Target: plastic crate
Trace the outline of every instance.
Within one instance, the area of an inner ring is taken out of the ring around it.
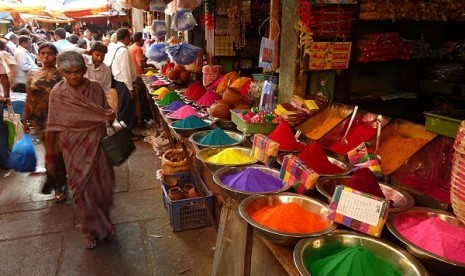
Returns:
[[[461,122],[465,119],[465,110],[448,110],[450,111],[434,112],[424,112],[426,118],[425,125],[426,130],[442,135],[453,138],[455,138]]]
[[[185,184],[190,183],[195,186],[202,185],[205,192],[205,196],[208,206],[205,206],[202,197],[194,198],[187,198],[179,200],[171,200],[168,196],[168,186],[162,185],[163,194],[162,192],[164,204],[168,211],[171,225],[174,231],[179,231],[202,227],[213,224],[207,212],[213,208],[213,194],[206,187],[203,183],[195,183],[191,173],[188,173],[183,173],[181,181],[178,181],[178,186],[182,188]]]
[[[236,124],[237,128],[242,132],[246,134],[264,134],[266,135],[270,133],[276,128],[278,124],[264,122],[262,123],[248,123],[243,120],[237,113],[237,112],[241,112],[244,110],[238,109],[233,109],[229,111],[231,112],[231,118],[232,122]]]

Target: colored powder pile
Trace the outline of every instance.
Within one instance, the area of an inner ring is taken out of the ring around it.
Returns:
[[[205,145],[230,145],[238,142],[238,141],[232,138],[220,128],[215,128],[215,129],[211,131],[206,135],[203,137],[199,137],[197,141],[199,143]]]
[[[200,106],[204,106],[208,107],[212,105],[215,101],[219,99],[219,95],[213,91],[211,90],[209,90],[198,100],[194,103]]]
[[[185,98],[186,97],[190,97],[195,89],[196,88],[201,85],[201,84],[197,82],[194,82],[190,84],[186,89],[184,93]]]
[[[158,105],[162,106],[166,106],[176,101],[180,101],[181,99],[179,95],[174,91],[170,91],[163,96],[162,100],[158,101],[157,102]]]
[[[319,139],[325,134],[338,124],[340,122],[344,119],[343,118],[337,117],[329,117],[331,118],[327,118],[324,122],[313,129],[304,133],[307,137],[313,140],[317,140]]]
[[[206,126],[208,126],[208,123],[207,123],[201,119],[194,115],[191,115],[179,121],[177,121],[172,124],[174,127],[181,128],[198,128]]]
[[[406,175],[398,177],[393,177],[399,182],[416,190],[421,193],[429,196],[432,198],[447,204],[451,204],[450,193],[450,182],[438,178],[425,180],[418,178],[413,171],[411,175]]]
[[[462,225],[461,227],[450,224],[437,217],[428,217],[414,216],[407,214],[395,216],[394,225],[395,227],[401,235],[417,246],[437,255],[460,263],[465,264],[465,227]]]
[[[186,97],[190,100],[195,102],[196,101],[200,99],[206,92],[206,88],[200,84],[196,86],[191,88],[190,90],[185,92],[184,95]]]
[[[154,95],[160,95],[165,92],[165,95],[168,91],[169,93],[169,89],[165,87],[162,87],[158,89],[153,92]]]
[[[319,256],[327,256],[314,260],[310,259],[314,256],[304,255],[304,264],[312,276],[332,276],[336,275],[355,276],[394,276],[401,275],[399,271],[386,262],[372,254],[370,251],[362,247],[341,248],[337,253],[332,249],[326,249],[326,251],[324,246],[318,253]]]
[[[287,121],[283,120],[279,124],[268,136],[270,138],[275,141],[279,143],[279,150],[297,151],[301,151],[304,149],[305,145],[300,144],[296,139],[292,130]]]
[[[332,175],[342,173],[342,169],[329,161],[327,156],[322,146],[318,141],[314,141],[309,145],[306,146],[302,153],[297,155],[303,162],[317,173],[321,175],[321,174],[328,175]]]
[[[321,231],[327,228],[330,224],[318,215],[302,207],[296,203],[292,202],[273,206],[263,207],[251,215],[251,218],[258,223],[264,226],[274,230],[289,233],[311,233]]]
[[[232,149],[223,149],[218,153],[207,158],[207,161],[218,164],[228,164],[232,165],[237,164],[243,164],[251,162],[253,160],[251,157],[247,156],[236,150]]]
[[[225,74],[222,74],[221,76],[212,83],[209,86],[210,89],[215,90],[216,90],[217,87],[221,82],[224,78],[225,76]]]
[[[161,80],[157,80],[151,84],[153,85],[151,86],[160,86],[165,85],[167,84],[163,81]]]
[[[381,141],[378,152],[381,158],[381,164],[380,164],[382,175],[389,175],[402,165],[405,161],[419,149],[429,141],[427,139],[417,138],[405,138],[399,135],[390,135]]]
[[[357,190],[362,192],[371,194],[381,198],[386,198],[382,191],[380,187],[377,179],[374,173],[368,168],[360,168],[354,172],[345,185],[345,186],[350,187]]]
[[[169,106],[164,107],[164,110],[169,111],[175,111],[186,105],[184,102],[180,101],[175,101],[168,105]]]
[[[226,185],[237,190],[249,192],[268,192],[275,191],[281,189],[285,185],[282,180],[278,178],[271,175],[267,174],[260,170],[255,168],[247,168],[239,173],[228,175],[224,177],[221,181]]]
[[[196,109],[189,105],[184,105],[179,109],[168,115],[166,116],[172,119],[183,119],[191,115],[199,117],[199,118],[203,117],[203,115],[199,113]]]
[[[329,146],[329,149],[337,153],[341,154],[345,154],[359,145],[360,143],[368,141],[376,133],[376,129],[354,121],[352,125],[346,138],[348,142],[346,145],[342,144],[341,141],[343,134],[341,134],[341,138],[334,143]],[[344,129],[345,134],[346,129]]]

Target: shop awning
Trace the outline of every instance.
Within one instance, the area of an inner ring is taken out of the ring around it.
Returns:
[[[25,13],[40,14],[44,11],[46,7],[45,5],[45,1],[29,0],[24,0],[20,1],[14,0],[0,0],[0,11],[4,12],[15,13]]]

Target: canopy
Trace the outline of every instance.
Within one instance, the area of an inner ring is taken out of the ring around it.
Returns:
[[[38,14],[42,14],[46,7],[45,5],[45,1],[27,0],[18,1],[16,0],[0,0],[0,10],[3,12],[29,13]]]

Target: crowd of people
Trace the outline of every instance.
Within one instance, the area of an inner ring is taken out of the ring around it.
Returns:
[[[122,121],[131,130],[151,120],[152,115],[145,85],[142,81],[141,76],[148,65],[144,53],[144,40],[141,32],[132,32],[126,25],[100,38],[94,36],[90,30],[84,30],[81,34],[69,33],[63,28],[58,28],[51,32],[39,30],[33,31],[26,28],[0,36],[0,108],[2,120],[0,126],[0,169],[4,170],[8,169],[8,157],[10,149],[7,143],[8,131],[4,126],[3,117],[4,107],[11,105],[10,92],[27,94],[21,121],[27,134],[32,126],[45,147],[45,169],[46,177],[42,192],[47,193],[54,191],[56,203],[66,201],[66,187],[71,189],[81,229],[84,234],[85,248],[94,249],[99,241],[113,234],[113,228],[109,216],[109,209],[112,203],[112,190],[114,183],[113,168],[109,165],[99,144],[100,140],[107,135],[106,128],[115,119]],[[112,106],[108,100],[111,93],[117,94],[117,104]],[[134,134],[133,139],[138,140],[138,136]]]

